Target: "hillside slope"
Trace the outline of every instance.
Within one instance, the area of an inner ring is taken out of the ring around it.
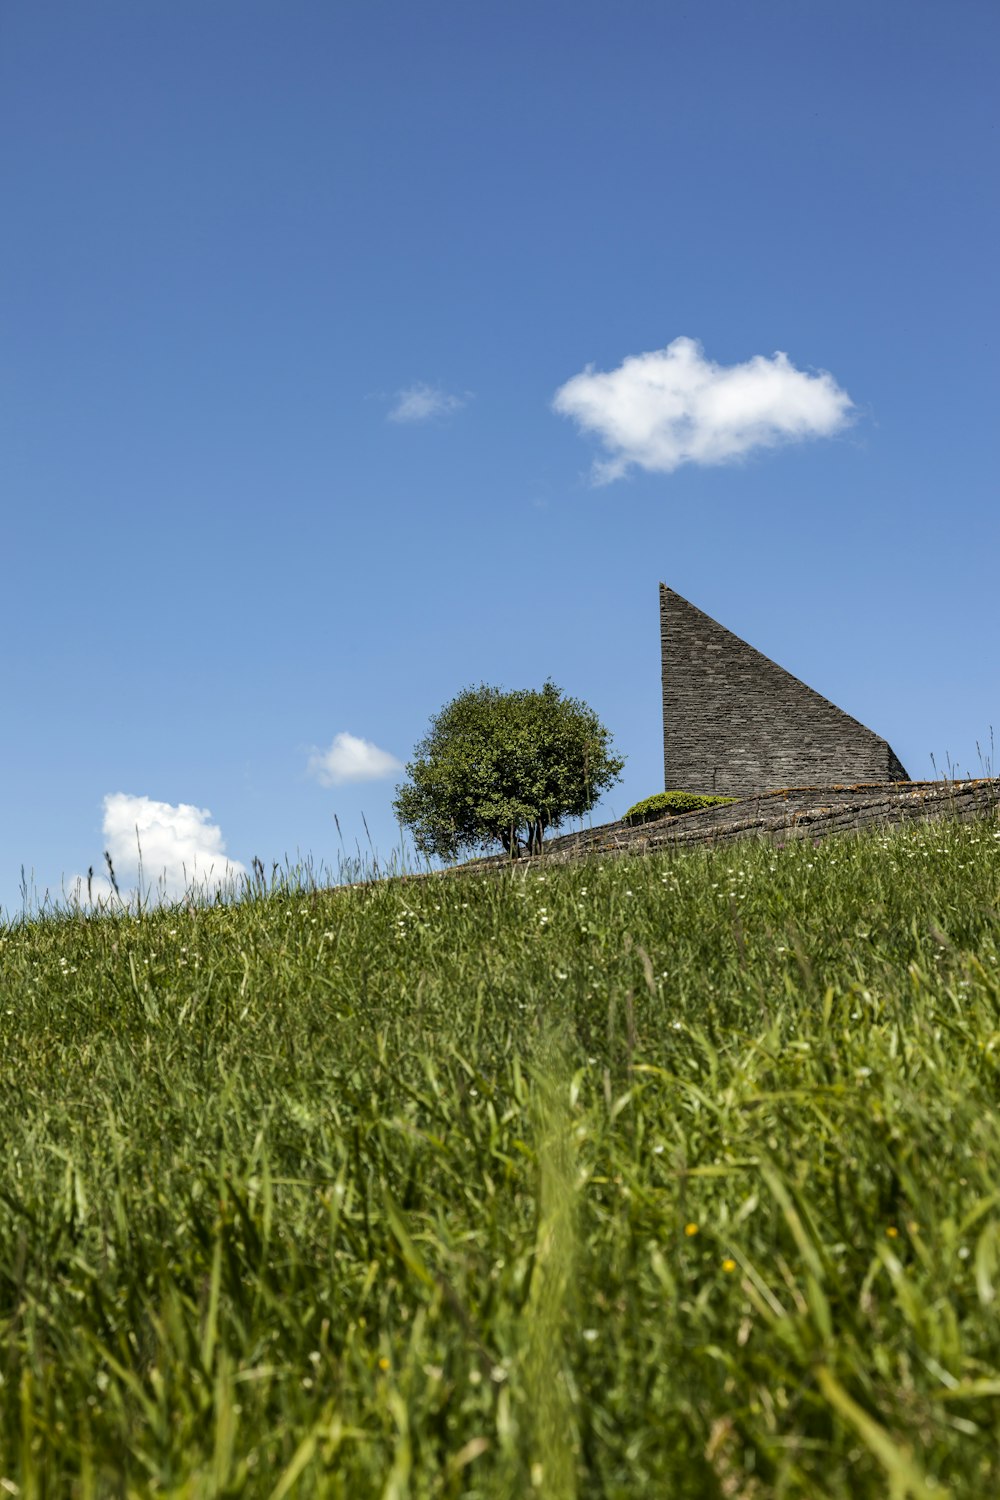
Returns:
[[[582,858],[467,880],[384,881],[328,891],[280,885],[234,905],[31,922],[0,930],[0,1326],[0,1482],[21,1495],[544,1497],[841,1500],[1000,1494],[1000,829],[983,818],[926,822],[855,837],[674,847],[642,860]]]

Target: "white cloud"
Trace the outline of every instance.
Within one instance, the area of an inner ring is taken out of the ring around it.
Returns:
[[[324,786],[384,779],[403,769],[402,763],[389,753],[369,741],[342,731],[335,736],[330,746],[324,750],[314,749],[310,756],[307,769]]]
[[[781,351],[770,358],[758,355],[743,363],[724,367],[706,358],[698,341],[680,336],[663,349],[627,357],[617,369],[598,373],[591,365],[562,385],[553,398],[554,411],[573,419],[583,431],[597,435],[609,456],[594,463],[594,480],[607,483],[623,476],[632,464],[651,472],[668,473],[686,463],[714,465],[735,461],[750,451],[835,433],[849,422],[854,403],[828,372],[800,372]]]
[[[121,792],[104,797],[103,833],[122,895],[127,901],[139,887],[140,857],[144,901],[150,890],[171,901],[194,889],[201,893],[227,888],[247,874],[243,865],[227,857],[220,827],[210,821],[211,813],[188,803],[175,805]],[[95,877],[93,894],[106,904],[111,888],[103,878]],[[86,896],[86,882],[83,878],[81,900]]]
[[[419,423],[452,413],[462,408],[466,403],[465,398],[449,394],[440,388],[422,382],[418,382],[397,393],[396,403],[388,415],[389,420],[400,423]]]

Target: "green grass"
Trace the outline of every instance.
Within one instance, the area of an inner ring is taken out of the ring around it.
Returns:
[[[0,939],[0,1495],[551,1497],[988,1497],[1000,1493],[1000,833],[994,819],[772,849],[764,843],[536,870],[388,882],[329,892],[282,888],[224,907],[88,919],[78,914],[6,928]]]

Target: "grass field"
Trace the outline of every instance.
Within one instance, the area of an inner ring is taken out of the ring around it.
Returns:
[[[763,843],[503,874],[388,881],[328,892],[283,885],[224,907],[19,922],[0,933],[0,1496],[547,1497],[994,1497],[1000,1489],[1000,828],[994,819],[775,848]]]

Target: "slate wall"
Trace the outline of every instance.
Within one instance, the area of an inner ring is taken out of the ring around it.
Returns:
[[[883,783],[908,780],[906,772],[887,742],[673,591],[660,584],[665,788],[742,797],[786,787],[866,782]]]
[[[642,855],[677,848],[720,845],[747,838],[766,838],[780,846],[796,840],[816,841],[828,835],[888,829],[896,825],[949,818],[961,822],[988,819],[1000,828],[1000,778],[961,782],[929,782],[796,788],[753,796],[733,804],[708,808],[630,828],[618,821],[546,839],[542,861],[561,862],[594,855]],[[453,873],[473,869],[510,869],[507,855],[493,855],[457,867]],[[538,861],[525,857],[517,865],[527,867]]]

